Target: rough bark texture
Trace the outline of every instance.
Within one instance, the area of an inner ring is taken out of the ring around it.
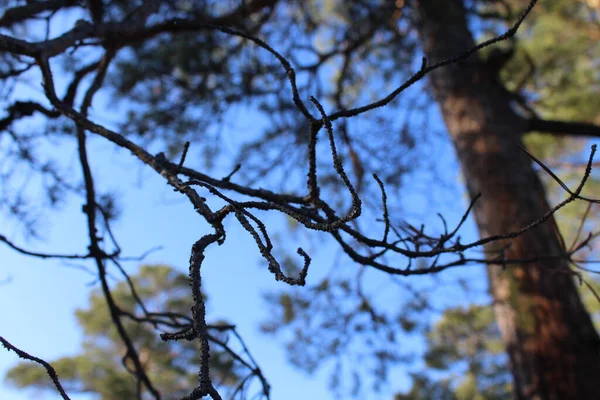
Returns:
[[[600,399],[600,339],[580,298],[565,260],[546,260],[503,268],[497,264],[488,267],[490,290],[494,300],[496,316],[510,360],[514,379],[515,399]],[[429,78],[449,132],[454,143],[471,196],[481,192],[482,197],[475,211],[477,223],[482,236],[506,233],[525,226],[549,210],[544,189],[528,157],[518,149],[527,124],[510,109],[510,97],[495,75],[497,70],[476,55],[464,62],[437,70]],[[472,46],[474,42],[466,21],[462,0],[422,0],[417,2],[420,19],[419,33],[426,55],[431,63],[450,57]],[[559,256],[563,251],[552,220],[512,241],[505,254],[510,259],[529,259],[540,256]],[[485,251],[497,251],[502,244],[496,244]]]

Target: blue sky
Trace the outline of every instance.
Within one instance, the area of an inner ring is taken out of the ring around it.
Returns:
[[[258,332],[258,323],[269,315],[268,305],[262,300],[261,292],[282,288],[269,272],[249,234],[231,220],[227,224],[228,238],[224,245],[210,248],[202,268],[204,288],[209,295],[208,320],[227,319],[236,325],[272,386],[273,399],[332,398],[332,394],[327,388],[328,368],[322,368],[316,375],[310,376],[288,365],[282,343]],[[0,312],[3,316],[0,334],[16,346],[38,357],[51,361],[62,356],[76,354],[80,348],[81,334],[74,317],[74,309],[86,307],[94,276],[68,263],[54,260],[46,261],[22,256],[0,243],[0,280],[11,279],[0,287]],[[91,138],[89,154],[99,188],[119,193],[122,217],[112,226],[126,256],[135,256],[157,246],[162,246],[161,250],[151,253],[143,263],[166,263],[186,271],[191,245],[209,229],[183,196],[173,192],[160,176],[144,166],[128,152],[119,149],[99,138]],[[88,243],[84,215],[81,211],[82,199],[73,197],[58,211],[50,212],[42,218],[42,240],[22,238],[17,228],[2,224],[2,233],[27,249],[57,253],[84,253]],[[309,284],[316,282],[331,269],[337,249],[326,240],[309,242],[306,248],[314,259],[308,278]],[[22,391],[12,389],[3,382],[0,391],[2,400],[24,400],[34,396],[40,400],[59,398],[56,392],[30,390]],[[59,146],[55,154],[67,164],[77,168],[74,145]],[[0,350],[0,376],[18,361],[16,354]],[[393,389],[405,389],[408,382],[401,368],[392,375]],[[270,227],[285,234],[286,230],[283,218],[267,218]],[[371,283],[373,287],[385,288],[385,276],[381,275]],[[139,262],[124,263],[129,273],[135,273]],[[344,257],[343,268],[358,268]],[[76,265],[86,265],[94,272],[93,265],[77,261]],[[451,222],[459,216],[447,215]],[[443,280],[453,273],[437,277]],[[87,400],[90,396],[73,396]]]
[[[10,278],[9,282],[0,287],[0,312],[3,316],[1,335],[18,347],[36,356],[49,361],[64,355],[78,353],[81,336],[73,314],[75,308],[85,307],[94,276],[60,261],[45,261],[22,256],[2,245],[0,249],[0,279]],[[215,320],[224,317],[237,324],[250,349],[273,384],[273,398],[305,398],[302,393],[322,393],[325,397],[325,379],[305,376],[286,364],[283,349],[271,339],[257,332],[258,318],[267,316],[260,293],[264,289],[275,289],[277,284],[257,256],[257,252],[249,235],[235,226],[228,228],[228,240],[220,249],[209,249],[203,271],[203,281],[210,298],[208,318]],[[115,224],[115,232],[126,255],[138,255],[158,245],[164,248],[148,256],[144,263],[167,263],[186,271],[191,244],[205,232],[207,227],[193,211],[186,200],[172,191],[157,174],[142,172],[144,184],[137,187],[137,173],[129,177],[122,171],[144,168],[126,152],[97,151],[90,151],[92,158],[102,165],[100,176],[112,176],[111,184],[123,188],[123,217]],[[18,241],[21,246],[41,251],[72,253],[85,253],[87,239],[80,199],[73,199],[61,212],[53,214],[44,224],[43,240]],[[0,351],[0,375],[19,360],[14,353]],[[32,392],[19,393],[4,385],[0,390],[2,399],[30,399]],[[134,272],[138,266],[137,262],[125,263],[129,272]],[[57,399],[57,394],[44,392],[39,398]],[[72,155],[65,149],[65,159]]]

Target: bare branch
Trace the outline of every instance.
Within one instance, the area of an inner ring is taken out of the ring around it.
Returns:
[[[19,349],[13,345],[1,336],[0,337],[0,342],[2,343],[3,347],[10,351],[11,350],[15,352],[20,358],[27,360],[33,361],[43,366],[46,370],[57,390],[63,399],[69,400],[70,398],[65,391],[62,386],[54,369],[50,364],[43,360],[37,357],[31,355],[24,351]]]

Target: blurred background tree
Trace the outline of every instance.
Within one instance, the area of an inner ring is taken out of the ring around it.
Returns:
[[[123,369],[123,356],[125,349],[112,323],[102,293],[97,289],[91,292],[88,309],[76,311],[76,318],[84,333],[83,353],[50,361],[68,393],[89,393],[98,395],[100,399],[132,399],[137,397],[137,383],[135,377],[128,371],[131,367],[126,364]],[[140,349],[140,357],[150,377],[160,391],[174,398],[184,397],[196,384],[198,377],[195,367],[198,363],[198,343],[187,341],[165,342],[158,336],[156,327],[149,322],[129,320],[125,325],[136,348]],[[192,304],[189,294],[189,277],[167,265],[143,265],[130,281],[142,303],[133,295],[128,282],[119,282],[113,289],[114,297],[123,312],[134,316],[142,314],[141,303],[150,311],[155,310],[170,315],[172,325],[176,326],[187,320],[186,316]],[[30,362],[21,362],[9,371],[5,377],[10,384],[23,388],[34,388],[52,391],[56,389],[41,366]],[[215,351],[210,359],[213,378],[224,394],[233,392],[242,377],[232,359],[224,351]],[[227,335],[220,335],[222,340],[227,341]]]

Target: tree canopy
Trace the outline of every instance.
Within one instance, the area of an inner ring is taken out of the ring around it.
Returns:
[[[111,320],[101,292],[96,289],[90,295],[89,308],[76,311],[77,320],[84,332],[83,350],[80,354],[60,358],[51,362],[67,391],[71,393],[97,393],[101,399],[127,399],[136,397],[136,379],[128,370],[132,365],[122,365],[122,356],[125,349]],[[124,325],[135,347],[141,349],[140,357],[150,377],[159,390],[174,397],[183,397],[195,383],[197,374],[193,367],[197,361],[197,350],[194,342],[185,341],[173,342],[164,342],[157,336],[155,328],[151,323],[141,324],[131,319]],[[113,288],[114,298],[126,313],[133,316],[141,312],[140,307],[167,312],[174,326],[187,319],[186,314],[192,305],[187,291],[189,286],[187,276],[166,265],[143,265],[137,275],[131,277],[130,282],[121,282]],[[6,376],[6,380],[19,387],[33,387],[54,390],[52,382],[48,380],[47,373],[40,365],[24,362],[11,369]],[[224,393],[232,392],[241,379],[233,360],[220,350],[211,357],[211,370],[214,381],[218,382]],[[217,335],[217,340],[227,341],[226,336]],[[228,327],[228,323],[222,323],[222,327]]]

